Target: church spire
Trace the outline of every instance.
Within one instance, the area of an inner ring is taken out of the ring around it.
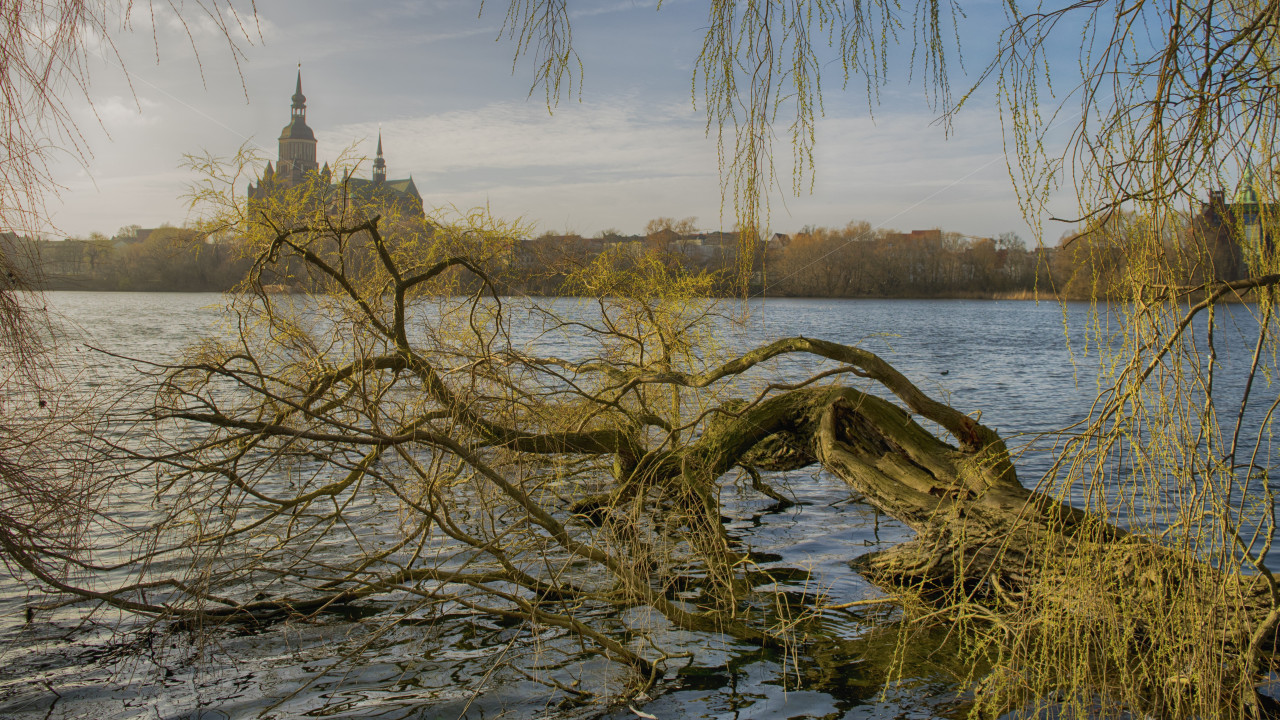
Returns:
[[[385,182],[386,178],[386,165],[383,153],[381,134],[379,129],[376,158],[373,163],[373,182],[378,183]]]
[[[296,88],[295,92],[291,99],[292,101],[292,111],[291,115],[296,118],[299,117],[305,119],[306,99],[302,92],[300,67],[297,74]]]

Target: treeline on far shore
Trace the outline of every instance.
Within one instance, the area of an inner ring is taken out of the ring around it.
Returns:
[[[751,292],[777,297],[870,298],[961,298],[1055,296],[1074,300],[1114,294],[1107,279],[1124,265],[1123,236],[1119,226],[1066,234],[1055,248],[1028,248],[1016,234],[1006,233],[994,238],[976,238],[934,229],[905,232],[872,228],[867,222],[852,222],[842,228],[808,227],[792,235],[776,234],[757,242],[751,269]],[[149,231],[130,226],[111,238],[96,234],[86,239],[35,241],[0,232],[0,252],[19,260],[16,264],[28,284],[50,290],[163,291],[229,291],[248,273],[252,261],[235,238],[208,238],[191,228],[163,227]],[[733,294],[741,289],[727,280],[741,270],[738,238],[733,232],[697,233],[690,218],[680,221],[663,218],[650,222],[644,235],[625,236],[610,230],[593,238],[551,233],[514,243],[506,252],[486,252],[492,275],[503,292],[536,295],[573,294],[567,277],[605,252],[624,258],[657,255],[691,273],[716,273],[725,277],[724,292]],[[1235,275],[1243,259],[1230,253],[1208,264],[1214,276]],[[1170,253],[1189,249],[1194,235],[1188,226],[1186,233],[1170,235]],[[1197,282],[1205,271],[1190,268],[1184,281]],[[280,286],[282,290],[306,292],[306,287]]]
[[[251,264],[236,241],[227,238],[211,239],[192,228],[164,227],[148,230],[130,227],[110,239],[96,232],[87,239],[71,238],[59,241],[32,240],[0,233],[0,252],[17,261],[12,263],[25,284],[48,290],[213,292],[231,290],[246,276]]]

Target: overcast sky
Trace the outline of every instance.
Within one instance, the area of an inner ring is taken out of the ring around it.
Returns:
[[[181,167],[184,152],[229,155],[249,141],[274,161],[280,129],[287,123],[297,67],[301,61],[308,123],[317,133],[319,161],[331,160],[351,144],[371,158],[380,127],[390,178],[413,177],[428,207],[488,205],[498,216],[522,217],[542,229],[593,234],[609,228],[635,234],[650,218],[696,216],[702,229],[732,228],[732,211],[722,214],[715,140],[706,136],[704,111],[691,102],[691,80],[705,25],[706,0],[668,0],[656,11],[653,0],[591,0],[574,19],[574,42],[584,66],[582,84],[549,115],[542,92],[530,96],[531,62],[513,62],[514,44],[500,32],[506,3],[490,2],[480,18],[475,0],[398,1],[260,0],[238,68],[214,29],[206,23],[189,24],[200,54],[198,64],[181,27],[159,8],[153,34],[148,15],[134,17],[134,30],[114,36],[130,78],[105,64],[93,70],[92,108],[80,98],[72,102],[93,155],[85,168],[67,159],[54,170],[64,188],[50,208],[61,235],[112,234],[123,225],[181,224],[189,216],[181,195],[193,176]],[[904,230],[938,227],[980,237],[1016,230],[1033,245],[1007,174],[993,88],[986,88],[959,117],[949,138],[935,118],[917,74],[912,81],[905,52],[893,58],[892,77],[872,118],[860,78],[843,91],[839,65],[827,66],[825,115],[819,122],[814,189],[797,197],[774,193],[769,223],[775,231],[792,232],[807,224],[841,226],[853,219]],[[1004,21],[1000,2],[967,3],[961,31],[968,71],[980,69],[994,53],[994,34]],[[781,141],[777,158],[784,188],[789,188],[790,155]],[[1052,244],[1063,229],[1050,225],[1045,240]],[[953,86],[966,84],[954,62]],[[909,11],[903,37],[912,35]]]

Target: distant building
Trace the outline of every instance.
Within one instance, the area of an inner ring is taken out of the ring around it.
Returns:
[[[1241,182],[1241,187],[1229,209],[1240,231],[1242,241],[1247,245],[1270,248],[1273,240],[1272,235],[1274,231],[1274,218],[1278,208],[1277,204],[1260,202],[1254,171],[1250,165],[1246,170]]]
[[[1276,220],[1280,215],[1280,204],[1262,202],[1257,192],[1254,171],[1251,166],[1246,170],[1239,189],[1229,204],[1224,190],[1211,191],[1208,202],[1202,203],[1199,213],[1192,220],[1192,231],[1207,247],[1212,257],[1218,279],[1231,280],[1243,277],[1245,273],[1245,255],[1250,252],[1268,251],[1274,248]]]
[[[112,247],[116,249],[121,249],[130,245],[141,243],[146,241],[150,235],[160,228],[141,228],[136,226],[131,235],[117,235],[111,239]]]
[[[913,230],[908,233],[891,233],[887,235],[885,239],[890,242],[931,243],[940,243],[942,238],[942,233],[940,229],[930,229],[928,230]]]
[[[278,157],[274,167],[269,160],[257,184],[250,183],[247,196],[252,200],[266,199],[271,193],[289,189],[302,183],[310,177],[316,177],[329,187],[333,197],[339,197],[344,188],[350,197],[363,201],[381,200],[397,206],[407,213],[420,216],[424,214],[422,199],[411,176],[405,179],[388,180],[380,132],[371,179],[348,177],[337,183],[332,183],[331,172],[327,162],[321,168],[317,161],[317,143],[314,133],[306,121],[306,97],[302,92],[300,69],[292,99],[290,122],[283,128],[279,138]]]

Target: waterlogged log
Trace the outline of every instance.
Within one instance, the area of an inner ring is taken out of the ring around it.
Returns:
[[[1003,441],[996,438],[965,452],[934,437],[897,406],[871,395],[845,388],[824,407],[814,439],[814,452],[825,467],[862,494],[866,501],[916,530],[917,537],[907,543],[859,558],[854,565],[877,584],[898,588],[910,587],[928,593],[966,588],[992,577],[1016,583],[1027,577],[1027,543],[1042,542],[1046,525],[1064,532],[1082,519],[1082,513],[1021,486]]]
[[[1130,534],[1106,520],[1021,486],[1004,442],[995,432],[943,405],[914,402],[916,390],[903,377],[882,373],[876,378],[924,417],[946,427],[963,440],[956,446],[943,441],[916,422],[916,415],[884,399],[847,386],[796,390],[742,411],[739,405],[725,407],[736,418],[716,425],[704,436],[749,468],[789,469],[817,463],[844,481],[868,503],[914,529],[914,540],[852,559],[851,566],[886,591],[910,595],[950,612],[981,617],[1035,643],[1036,632],[1026,630],[1042,621],[1086,633],[1107,649],[1090,654],[1105,679],[1107,662],[1127,665],[1126,675],[1152,679],[1134,690],[1136,706],[1176,709],[1193,691],[1205,695],[1223,694],[1222,707],[1244,707],[1256,717],[1276,717],[1254,687],[1276,649],[1279,618],[1274,589],[1266,577],[1225,572],[1156,539]],[[1189,621],[1207,627],[1198,643],[1243,657],[1240,674],[1223,671],[1197,680],[1177,667],[1188,667],[1195,650],[1170,650]],[[1004,688],[1006,710],[1028,701]]]
[[[987,576],[999,560],[998,574],[1016,578],[1027,571],[1016,558],[1024,554],[1009,541],[1031,525],[1051,523],[1064,531],[1082,519],[1083,513],[1026,489],[1020,484],[1004,444],[995,433],[975,423],[970,437],[983,439],[967,451],[948,444],[925,430],[907,411],[879,397],[847,386],[799,390],[765,401],[731,421],[718,422],[698,443],[715,446],[721,456],[736,457],[747,467],[773,470],[792,469],[818,463],[847,483],[871,505],[915,529],[918,538],[893,548],[858,558],[855,566],[877,584],[890,589],[947,589]]]
[[[908,591],[943,603],[961,597],[998,602],[1000,595],[1015,595],[1049,570],[1046,558],[1079,555],[1082,550],[1104,559],[1109,572],[1132,580],[1132,592],[1168,587],[1168,583],[1144,582],[1179,562],[1174,553],[1147,539],[1136,537],[1100,518],[1021,485],[1005,444],[995,432],[960,414],[945,406],[925,406],[928,420],[967,429],[968,447],[958,447],[936,437],[915,420],[917,416],[880,397],[851,387],[799,389],[770,399],[742,412],[742,404],[727,404],[724,411],[734,419],[718,421],[689,451],[714,456],[717,471],[732,457],[748,469],[790,470],[817,463],[844,481],[869,504],[914,529],[917,537],[905,543],[855,558],[851,565],[875,584],[891,592]],[[1268,606],[1262,584],[1221,574],[1206,566],[1201,570],[1214,576],[1210,583],[1241,582],[1251,586],[1241,591],[1261,608]],[[916,391],[899,377],[886,385],[901,397]]]

